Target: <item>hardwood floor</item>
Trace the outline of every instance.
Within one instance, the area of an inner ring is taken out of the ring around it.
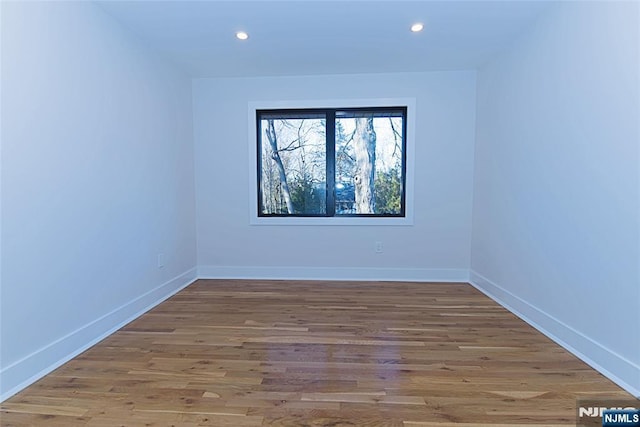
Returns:
[[[575,425],[576,398],[631,398],[626,392],[467,284],[351,282],[200,280],[2,404],[1,426],[265,426],[401,426],[405,427]]]

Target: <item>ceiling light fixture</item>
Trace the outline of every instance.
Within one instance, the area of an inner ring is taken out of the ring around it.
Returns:
[[[412,25],[410,29],[411,29],[412,32],[419,32],[423,30],[424,26],[422,23],[416,23]]]
[[[236,31],[236,37],[241,40],[246,40],[250,37],[249,36],[246,32],[242,31],[238,31],[237,33]]]

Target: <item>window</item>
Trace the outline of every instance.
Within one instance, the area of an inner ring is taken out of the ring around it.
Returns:
[[[257,139],[257,211],[258,217],[405,217],[406,181],[406,152],[407,106],[393,107],[298,109],[256,109]]]

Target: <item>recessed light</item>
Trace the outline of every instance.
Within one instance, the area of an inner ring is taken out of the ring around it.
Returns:
[[[241,40],[246,40],[250,37],[249,36],[246,32],[242,31],[238,31],[237,33],[236,31],[236,37]]]
[[[412,32],[419,32],[423,30],[424,26],[422,23],[416,23],[412,25],[410,29],[411,29]]]

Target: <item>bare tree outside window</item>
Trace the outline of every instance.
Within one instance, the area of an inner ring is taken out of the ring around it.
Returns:
[[[259,196],[259,216],[404,216],[404,192],[406,108],[402,107],[332,110],[258,110]],[[331,180],[327,180],[327,171],[333,171]]]

